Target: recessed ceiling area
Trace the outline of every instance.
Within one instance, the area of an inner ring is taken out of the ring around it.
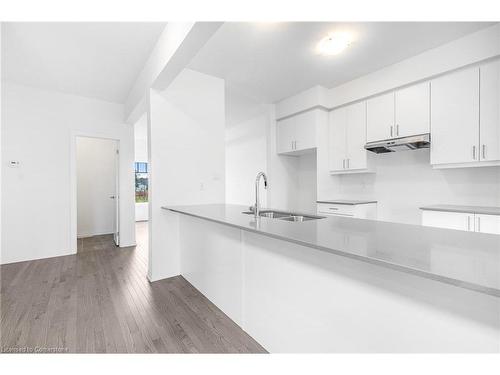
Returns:
[[[29,86],[120,103],[124,102],[137,76],[143,67],[166,24],[162,23],[120,22],[83,22],[61,23],[51,22],[49,23],[3,23],[2,38],[2,79],[8,81]]]
[[[207,43],[191,62],[189,68],[225,79],[229,85],[237,87],[256,99],[266,103],[271,103],[280,100],[316,85],[331,88],[428,50],[493,24],[477,22],[378,22],[358,23],[292,22],[290,23],[225,23]],[[319,41],[332,32],[349,32],[353,38],[352,43],[341,53],[331,56],[319,55],[316,48]]]

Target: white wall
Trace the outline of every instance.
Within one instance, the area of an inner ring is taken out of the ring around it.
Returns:
[[[134,124],[135,162],[148,162],[148,151],[147,144],[148,146],[147,133],[147,115],[145,112],[135,124]],[[147,221],[149,216],[149,209],[148,211],[149,204],[146,202],[139,203],[135,203],[135,221]]]
[[[116,152],[119,146],[116,141],[105,139],[85,137],[78,137],[76,143],[77,165],[77,237],[84,237],[114,233],[115,231],[115,216],[116,211],[115,206],[116,200],[110,199],[110,196],[115,195],[116,189]]]
[[[76,139],[77,134],[119,139],[120,143],[120,202],[121,246],[135,244],[134,212],[133,141],[133,128],[123,123],[123,105],[70,95],[30,88],[3,82],[2,109],[2,160],[19,160],[20,168],[9,168],[6,163],[2,164],[2,263],[6,263],[71,254],[76,252]]]
[[[299,158],[288,156],[278,156],[276,146],[276,123],[275,108],[273,105],[271,116],[271,123],[268,132],[267,159],[269,181],[268,194],[268,206],[277,209],[294,209],[297,203],[298,190],[298,174]]]
[[[225,133],[224,80],[186,69],[179,75],[165,91],[161,92],[150,90],[148,128],[150,171],[150,250],[148,278],[155,280],[180,274],[180,256],[173,246],[169,246],[170,241],[174,241],[177,232],[175,220],[170,223],[168,213],[160,206],[169,205],[220,203],[225,202]]]
[[[271,120],[271,105],[260,103],[246,96],[236,89],[226,86],[226,124],[225,137],[226,157],[225,161],[226,171],[226,203],[249,205],[254,204],[255,196],[255,178],[258,172],[263,171],[267,173],[267,135]],[[267,193],[261,180],[260,187],[260,195],[262,207],[267,207]]]
[[[316,212],[317,188],[317,169],[316,152],[314,151],[300,156],[299,157],[297,172],[298,193],[297,196],[297,210],[303,212]]]

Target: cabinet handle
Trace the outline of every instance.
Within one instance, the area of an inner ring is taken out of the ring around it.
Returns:
[[[391,124],[390,129],[390,136],[393,137],[393,127]]]
[[[480,218],[478,215],[477,219],[478,229],[477,227],[477,232],[480,232],[481,231],[480,226]]]
[[[470,231],[470,216],[467,216],[467,230]]]
[[[473,160],[476,160],[476,146],[472,146],[472,156]]]
[[[348,159],[347,157],[347,169],[349,169],[350,161],[349,157]]]
[[[399,126],[397,123],[396,128],[396,136],[399,136]]]
[[[345,169],[345,159],[343,159],[343,169]]]
[[[486,149],[486,145],[484,143],[482,146],[482,158],[484,159],[486,158],[485,153]]]

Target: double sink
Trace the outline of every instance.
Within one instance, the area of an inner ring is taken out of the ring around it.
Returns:
[[[296,222],[300,222],[320,219],[326,218],[322,216],[311,215],[307,215],[290,212],[273,210],[264,210],[266,209],[260,211],[259,216],[268,218],[272,218],[285,221]],[[254,215],[254,211],[246,211],[242,214]]]

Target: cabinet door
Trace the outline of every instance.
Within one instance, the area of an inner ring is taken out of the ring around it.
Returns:
[[[361,102],[346,107],[347,116],[346,139],[346,153],[347,163],[346,167],[349,169],[367,169],[367,152],[364,148],[366,141],[366,102]]]
[[[430,129],[430,83],[426,82],[402,89],[395,92],[395,136],[400,137],[429,133]]]
[[[434,211],[424,210],[422,213],[422,225],[427,226],[443,228],[450,229],[470,231],[474,231],[474,214],[451,212],[438,211]]]
[[[475,228],[476,232],[495,234],[500,235],[500,216],[496,215],[475,214],[476,218]]]
[[[480,67],[480,140],[479,144],[480,150],[480,159],[486,161],[496,161],[500,160],[500,62],[498,60]]]
[[[431,164],[442,164],[475,162],[479,161],[479,68],[472,68],[441,77],[431,82]]]
[[[295,116],[293,117],[296,121],[295,128],[295,150],[303,150],[315,148],[317,146],[316,141],[316,125],[320,120],[319,118],[321,115],[319,108],[314,110],[308,111]]]
[[[337,171],[345,169],[346,147],[346,138],[347,116],[347,111],[346,106],[335,110],[329,113],[329,165],[330,171]]]
[[[390,93],[378,96],[374,98],[367,100],[367,142],[377,141],[392,138],[394,137],[394,92],[390,92]]]
[[[293,146],[295,139],[295,122],[292,117],[287,119],[278,121],[276,125],[277,135],[277,153],[284,153],[293,151]]]

